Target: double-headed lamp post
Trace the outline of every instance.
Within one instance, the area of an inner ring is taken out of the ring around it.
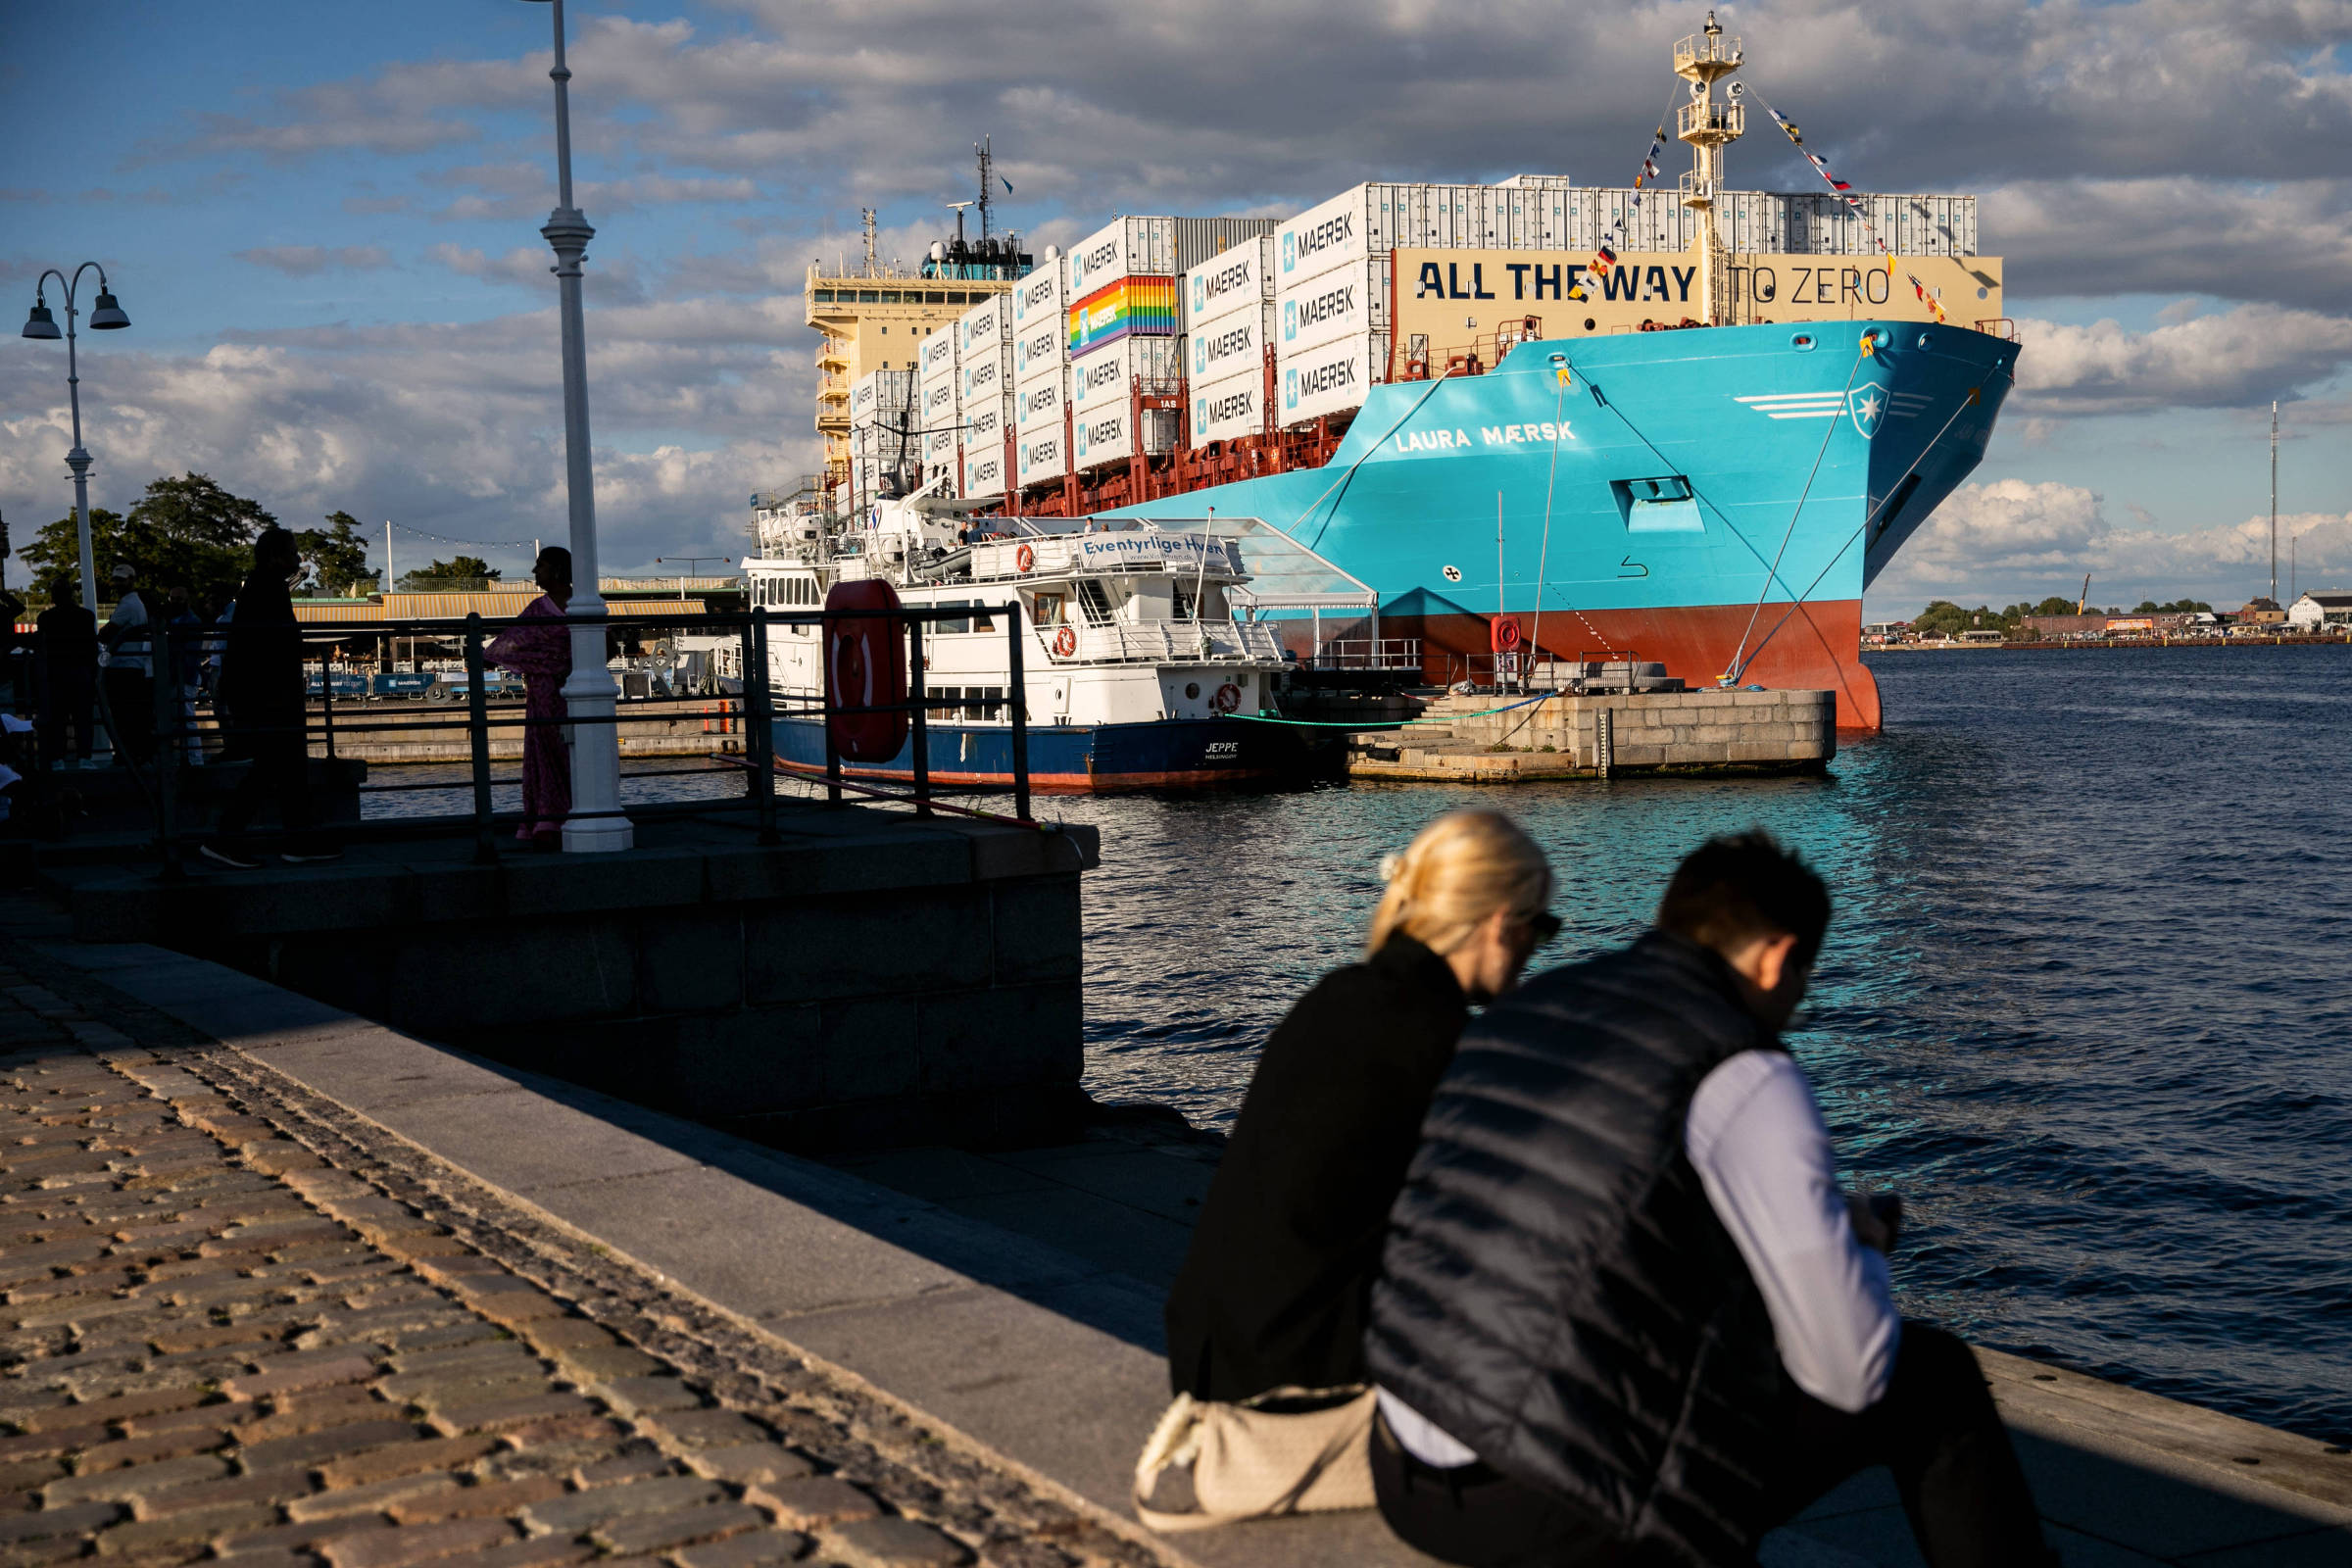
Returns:
[[[588,721],[572,726],[572,815],[564,826],[565,852],[621,851],[633,846],[633,826],[619,811],[616,727],[612,723],[618,692],[607,665],[607,607],[600,594],[581,293],[582,262],[594,230],[573,204],[563,0],[552,0],[554,38],[553,69],[560,201],[541,231],[556,254],[559,282],[569,538],[574,577],[568,614],[586,619],[571,626],[572,669],[562,690],[570,716]]]
[[[36,280],[36,300],[20,334],[26,339],[51,340],[64,336],[69,346],[69,385],[74,443],[66,459],[74,478],[81,602],[95,613],[97,603],[86,480],[92,461],[83,444],[78,406],[75,290],[83,270],[97,270],[100,288],[89,318],[93,331],[125,328],[131,323],[112,292],[101,265],[87,261],[75,269],[71,278],[58,269],[46,269]],[[51,276],[60,280],[68,320],[62,334],[45,300],[45,283]]]

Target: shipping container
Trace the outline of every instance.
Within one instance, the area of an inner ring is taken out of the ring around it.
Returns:
[[[992,499],[1005,494],[1005,453],[1001,443],[975,448],[967,443],[964,450],[961,496],[971,499]]]
[[[1032,378],[1066,368],[1068,362],[1063,323],[1059,316],[1038,319],[1017,330],[1013,346],[1013,378],[1016,387]]]
[[[1252,239],[1269,241],[1280,220],[1226,217],[1200,219],[1175,219],[1175,268],[1178,272],[1192,271],[1228,249],[1246,248]]]
[[[1331,270],[1286,289],[1277,301],[1278,347],[1285,355],[1301,351],[1347,336],[1370,332],[1376,324],[1372,288],[1374,268],[1368,262]]]
[[[1194,382],[1190,394],[1192,416],[1190,439],[1195,448],[1215,441],[1266,434],[1263,373],[1256,369],[1210,383]]]
[[[1277,381],[1280,398],[1278,421],[1287,426],[1324,416],[1350,411],[1361,406],[1371,385],[1385,373],[1386,339],[1369,331],[1322,345],[1280,359]]]
[[[1006,433],[1013,425],[1013,401],[1010,395],[960,405],[957,416],[959,438],[968,458],[976,450],[1002,447]]]
[[[1068,316],[1068,356],[1074,361],[1131,336],[1173,337],[1177,331],[1176,281],[1173,277],[1132,274],[1073,300]]]
[[[879,369],[865,374],[853,383],[850,395],[850,412],[853,428],[871,421],[884,411],[911,409],[914,399],[914,372],[897,369]]]
[[[1042,430],[1032,437],[1016,438],[1016,482],[1022,487],[1062,477],[1068,470],[1066,438],[1062,427],[1057,423],[1049,430]]]
[[[960,354],[957,377],[959,404],[968,405],[988,398],[1008,396],[1013,386],[1011,346],[1003,342],[992,352],[985,352],[968,347]]]
[[[1049,426],[1057,429],[1061,426],[1069,393],[1068,378],[1064,373],[1051,373],[1019,385],[1013,398],[1016,438],[1025,439]]]
[[[1124,407],[1137,387],[1149,393],[1173,394],[1184,373],[1178,339],[1164,338],[1130,338],[1108,349],[1072,362],[1070,372],[1070,395],[1073,408],[1084,414],[1112,403]]]
[[[1278,289],[1287,289],[1326,271],[1365,259],[1372,251],[1372,237],[1367,220],[1367,198],[1373,186],[1358,185],[1282,223],[1276,232]]]
[[[1041,324],[1051,324],[1059,329],[1067,304],[1066,276],[1057,249],[1048,247],[1038,267],[1015,284],[1012,294],[1013,304],[1012,330],[1016,336]]]
[[[1272,342],[1276,308],[1272,303],[1252,300],[1250,309],[1229,312],[1196,326],[1183,340],[1182,362],[1188,378],[1197,383],[1215,381],[1247,371],[1262,374],[1263,353]]]
[[[1274,298],[1276,292],[1273,262],[1275,240],[1269,233],[1221,253],[1192,269],[1181,278],[1179,292],[1184,308],[1184,330],[1189,333],[1196,322],[1205,322]]]
[[[1010,343],[1012,308],[1008,295],[993,295],[984,303],[965,313],[958,320],[956,342],[958,360],[973,354],[990,341],[1006,346]]]
[[[952,376],[956,361],[956,344],[960,333],[952,324],[948,329],[936,331],[923,339],[918,351],[918,375],[925,381]]]
[[[1071,431],[1072,468],[1080,471],[1109,464],[1130,462],[1136,455],[1136,412],[1130,406],[1103,408],[1089,416],[1075,420]],[[1174,450],[1180,416],[1173,410],[1144,410],[1140,416],[1144,454],[1158,457]]]
[[[1105,286],[1132,275],[1171,277],[1178,271],[1175,256],[1175,219],[1171,217],[1128,217],[1116,219],[1073,248],[1065,260],[1068,300],[1073,303]]]

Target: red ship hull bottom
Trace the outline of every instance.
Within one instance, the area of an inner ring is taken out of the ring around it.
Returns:
[[[1568,662],[1630,658],[1660,663],[1691,689],[1712,689],[1744,644],[1750,654],[1740,682],[1778,689],[1833,691],[1840,731],[1876,732],[1883,722],[1876,679],[1860,658],[1861,601],[1809,601],[1791,612],[1789,604],[1694,606],[1610,611],[1544,610],[1540,629],[1531,609],[1512,611],[1524,633],[1538,640],[1543,657]],[[1422,639],[1424,677],[1433,683],[1491,678],[1493,619],[1472,613],[1396,614],[1382,612],[1381,637]],[[1368,636],[1361,627],[1339,635]]]

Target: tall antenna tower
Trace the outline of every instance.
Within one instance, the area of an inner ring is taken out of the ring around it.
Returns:
[[[2276,566],[2278,524],[2278,402],[2274,400],[2271,411],[2270,455],[2270,597],[2275,604],[2277,600]]]
[[[1740,69],[1744,59],[1740,38],[1727,39],[1711,9],[1702,32],[1678,41],[1674,50],[1674,70],[1690,82],[1690,100],[1678,111],[1677,135],[1693,148],[1693,169],[1682,177],[1683,204],[1697,215],[1699,227],[1701,318],[1709,324],[1725,324],[1730,316],[1726,287],[1728,269],[1722,254],[1715,204],[1723,183],[1725,147],[1744,134],[1743,85],[1735,82],[1728,91],[1728,101],[1713,97],[1714,82]]]
[[[978,195],[976,203],[980,219],[981,240],[985,242],[991,235],[993,162],[991,147],[993,135],[974,145],[978,166]]]
[[[877,240],[876,225],[876,213],[873,208],[862,209],[862,233],[864,256],[864,276],[877,276],[876,244]]]

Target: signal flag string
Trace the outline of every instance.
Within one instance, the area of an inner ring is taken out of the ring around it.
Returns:
[[[1653,184],[1662,177],[1657,161],[1667,135],[1663,121],[1673,113],[1675,94],[1670,92],[1666,107],[1635,180],[1633,193],[1629,198],[1629,210],[1639,211],[1643,186]],[[1617,246],[1625,243],[1626,220],[1622,212],[1616,220],[1604,233],[1587,270],[1588,275],[1606,275],[1617,262]],[[1589,301],[1582,278],[1570,284],[1566,297],[1582,302]]]
[[[1851,184],[1836,175],[1826,159],[1806,148],[1797,124],[1767,101],[1752,83],[1744,83],[1745,88],[1762,103],[1769,117],[1785,132],[1792,146],[1814,167],[1820,175],[1856,216],[1885,259],[1890,281],[1896,272],[1894,253],[1870,220],[1861,197],[1853,192]],[[1906,271],[1904,275],[1914,288],[1915,296],[1930,309],[1938,324],[1945,324],[1946,315],[1940,300],[1929,292],[1915,274]]]

